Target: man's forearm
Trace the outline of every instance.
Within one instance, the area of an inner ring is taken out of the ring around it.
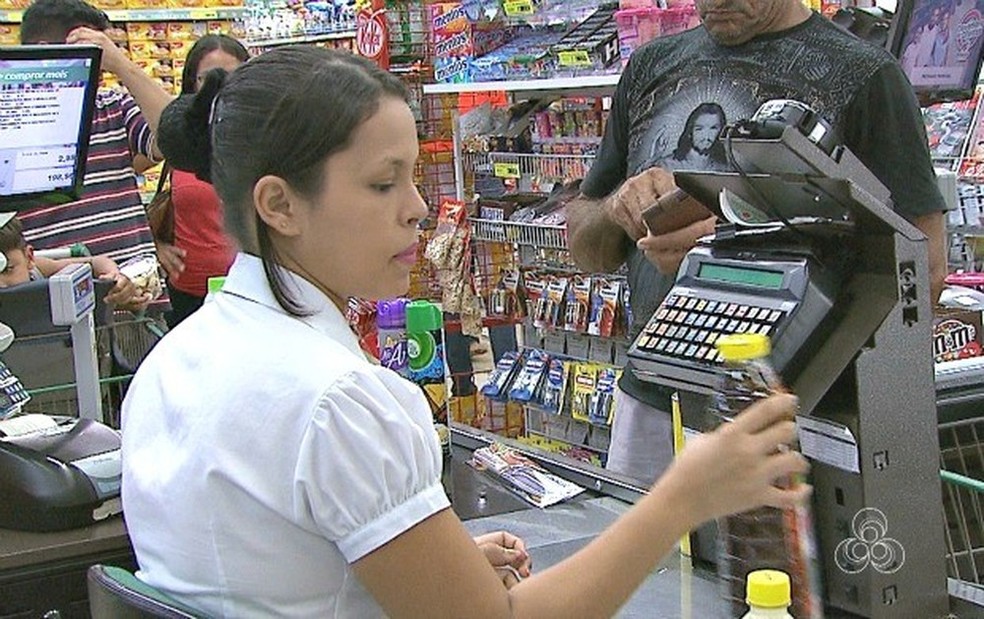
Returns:
[[[148,75],[131,62],[119,69],[117,76],[121,82],[127,89],[135,101],[148,125],[154,133],[156,133],[160,117],[163,110],[174,97],[168,93]],[[159,152],[154,155],[159,156]]]
[[[573,259],[578,267],[590,272],[613,272],[627,260],[630,241],[624,230],[609,218],[603,203],[605,199],[595,200],[580,196],[567,205],[567,222],[568,242]]]
[[[927,236],[928,246],[930,293],[931,305],[935,306],[945,285],[944,281],[948,273],[947,264],[947,241],[944,214],[939,212],[934,212],[915,218],[912,223]]]

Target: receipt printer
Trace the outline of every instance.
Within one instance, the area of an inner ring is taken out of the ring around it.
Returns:
[[[55,531],[85,526],[120,511],[119,500],[121,477],[120,434],[111,428],[91,419],[37,415],[20,415],[0,422],[0,528],[34,531]]]

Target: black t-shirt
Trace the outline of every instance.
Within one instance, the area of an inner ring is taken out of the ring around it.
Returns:
[[[795,99],[812,107],[833,126],[838,138],[890,189],[896,210],[909,218],[946,209],[930,160],[923,121],[913,90],[894,58],[884,50],[860,40],[814,12],[808,20],[786,31],[764,34],[744,44],[730,47],[717,44],[703,27],[652,41],[635,51],[618,84],[601,148],[580,190],[589,198],[605,198],[625,180],[654,165],[673,170],[690,169],[714,170],[728,167],[718,138],[723,126],[751,116],[763,102],[773,99]],[[633,246],[627,261],[635,335],[641,329],[672,286],[674,276],[663,275]],[[626,392],[658,408],[668,411],[668,392],[637,380],[631,371],[625,371],[619,386]]]

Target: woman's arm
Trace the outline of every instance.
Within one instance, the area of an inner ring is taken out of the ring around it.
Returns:
[[[605,617],[613,615],[684,533],[708,519],[761,505],[788,506],[805,499],[806,487],[795,491],[778,489],[772,483],[789,473],[806,471],[806,461],[798,454],[777,448],[795,440],[794,396],[777,396],[756,405],[721,429],[693,440],[664,477],[652,487],[651,492],[585,548],[555,566],[534,575],[507,591],[460,521],[450,509],[442,510],[352,565],[357,576],[390,617],[530,617],[540,619],[555,617]]]

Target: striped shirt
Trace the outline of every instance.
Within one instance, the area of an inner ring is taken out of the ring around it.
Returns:
[[[85,171],[83,192],[80,200],[65,204],[35,207],[19,213],[26,240],[39,250],[64,247],[83,242],[93,255],[106,254],[118,263],[137,255],[155,255],[153,240],[139,193],[133,162],[134,155],[141,154],[151,158],[152,132],[131,95],[115,90],[100,90],[97,95]]]

